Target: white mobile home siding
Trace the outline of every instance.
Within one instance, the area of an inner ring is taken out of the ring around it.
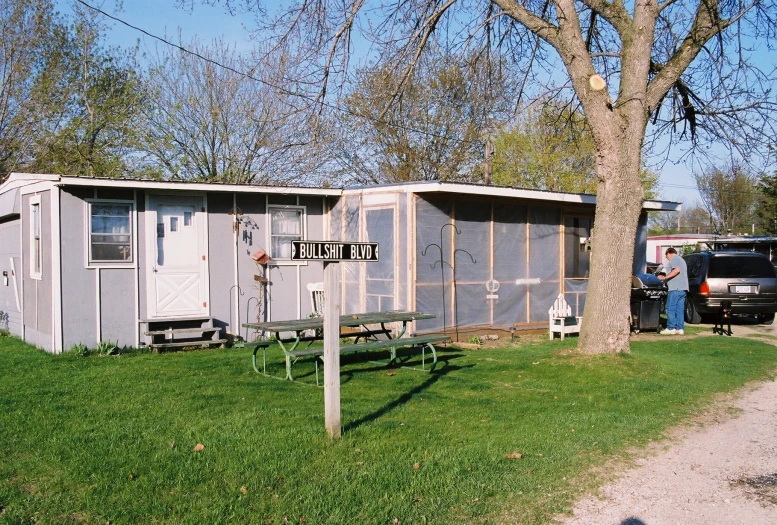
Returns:
[[[20,242],[21,222],[20,217],[0,224],[0,309],[3,313],[0,317],[0,329],[8,329],[14,336],[22,337],[21,300],[21,249]]]
[[[41,278],[35,278],[31,276],[30,262],[31,258],[30,234],[31,230],[30,217],[30,206],[32,194],[22,195],[20,214],[22,227],[22,268],[18,270],[23,274],[23,301],[24,335],[27,342],[50,352],[54,352],[52,322],[52,244],[51,217],[51,191],[42,191],[34,194],[40,196],[41,248]]]

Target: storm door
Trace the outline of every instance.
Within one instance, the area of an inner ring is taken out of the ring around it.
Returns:
[[[208,265],[206,251],[206,216],[202,197],[184,197],[150,196],[147,227],[151,231],[147,233],[148,310],[149,318],[159,318],[209,315]]]
[[[384,311],[396,309],[395,274],[395,210],[392,206],[384,208],[365,208],[364,212],[365,218],[364,224],[366,229],[364,237],[365,242],[379,242],[379,262],[363,263],[365,282],[365,311]]]

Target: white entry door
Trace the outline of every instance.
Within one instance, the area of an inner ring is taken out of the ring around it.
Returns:
[[[159,318],[209,315],[209,289],[206,232],[206,218],[203,197],[183,197],[149,196],[146,223],[147,232],[148,318]]]

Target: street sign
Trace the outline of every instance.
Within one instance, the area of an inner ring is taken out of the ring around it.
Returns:
[[[340,331],[339,320],[341,308],[340,301],[340,270],[337,265],[341,261],[379,261],[379,243],[352,243],[333,241],[292,241],[291,259],[298,261],[321,260],[324,264],[324,303],[323,322],[324,344],[324,384],[325,424],[328,434],[334,439],[339,439],[341,435],[340,378]]]
[[[311,260],[332,261],[379,261],[379,250],[378,243],[352,243],[333,241],[292,241],[292,249],[291,260]]]

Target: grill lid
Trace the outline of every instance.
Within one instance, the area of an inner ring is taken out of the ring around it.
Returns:
[[[643,273],[639,273],[632,276],[632,288],[643,289],[647,289],[664,288],[665,286],[664,282],[662,281],[656,276],[652,274]]]

